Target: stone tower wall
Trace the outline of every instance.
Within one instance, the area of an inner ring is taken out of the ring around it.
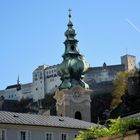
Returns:
[[[135,70],[136,68],[136,57],[131,55],[125,55],[121,57],[121,63],[125,65],[125,70],[131,71],[129,70]]]

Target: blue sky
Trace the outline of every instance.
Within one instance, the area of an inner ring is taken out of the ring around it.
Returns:
[[[125,55],[127,50],[128,54],[135,55],[137,58],[137,62],[140,61],[140,19],[139,15],[140,11],[140,0],[89,0],[85,1],[79,0],[14,0],[0,0],[0,69],[0,89],[4,89],[8,85],[15,84],[19,73],[21,83],[27,83],[32,81],[32,73],[34,69],[40,65],[45,64],[52,65],[57,64],[62,62],[62,55],[64,51],[64,47],[63,43],[65,39],[64,33],[67,28],[68,18],[68,9],[71,8],[72,10],[72,20],[75,29],[77,33],[77,38],[79,41],[78,45],[81,53],[84,54],[91,66],[100,66],[106,61],[107,65],[120,64],[120,56]]]

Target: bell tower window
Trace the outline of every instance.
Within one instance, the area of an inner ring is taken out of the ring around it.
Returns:
[[[74,45],[71,45],[71,50],[74,51]]]

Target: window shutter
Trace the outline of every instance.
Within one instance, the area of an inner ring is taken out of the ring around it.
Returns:
[[[2,140],[2,131],[0,129],[0,140]]]
[[[28,131],[28,139],[26,140],[31,140],[31,131]]]
[[[20,131],[18,131],[17,134],[17,140],[20,140]]]

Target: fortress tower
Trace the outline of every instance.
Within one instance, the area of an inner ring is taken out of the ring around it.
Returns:
[[[121,57],[121,63],[125,65],[125,70],[131,71],[129,70],[135,70],[136,68],[136,57],[132,55],[125,55]]]

